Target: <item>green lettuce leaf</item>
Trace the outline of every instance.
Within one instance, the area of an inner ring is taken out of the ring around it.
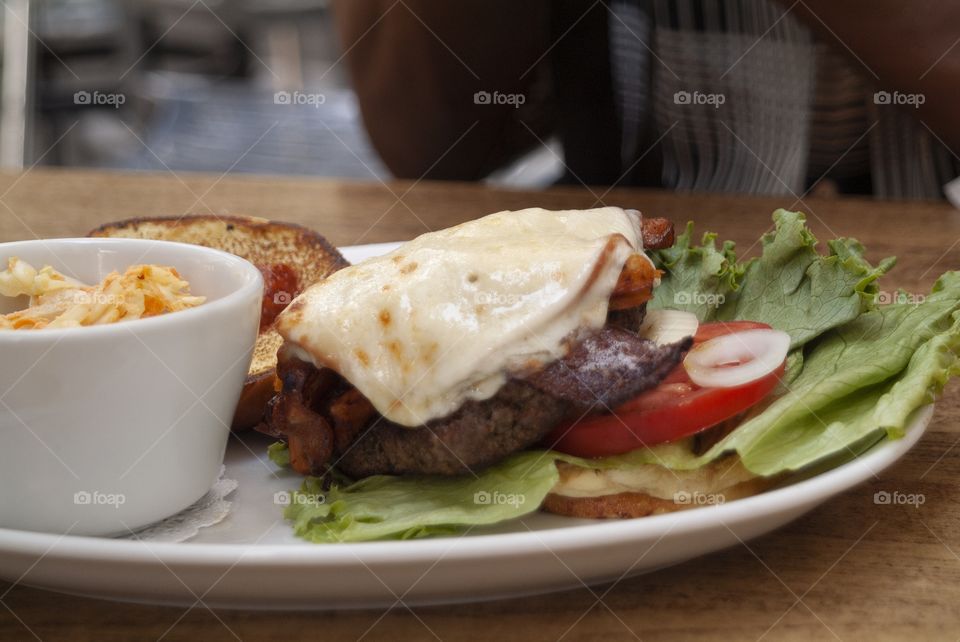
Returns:
[[[716,318],[718,308],[737,291],[744,267],[737,263],[733,242],[727,241],[718,249],[716,242],[716,234],[705,233],[699,246],[692,243],[694,227],[691,221],[684,232],[678,236],[673,246],[653,253],[653,259],[656,266],[665,272],[661,282],[654,290],[654,296],[648,305],[652,308],[666,308],[692,312],[702,321],[712,320]]]
[[[292,494],[290,503],[285,509],[284,516],[293,522],[294,533],[313,542],[342,542],[389,538],[405,539],[458,532],[473,526],[487,525],[522,516],[538,510],[542,500],[559,479],[557,469],[548,453],[529,451],[516,455],[476,476],[447,477],[377,476],[366,478],[348,485],[333,485],[325,491],[320,478],[307,478],[299,490]]]
[[[287,468],[290,464],[290,457],[288,448],[286,443],[278,441],[268,446],[267,451],[269,459],[280,468]]]
[[[828,242],[828,254],[820,255],[816,248],[817,241],[806,226],[803,214],[778,209],[773,216],[776,231],[762,236],[762,256],[738,264],[733,243],[727,242],[717,250],[715,234],[706,234],[700,246],[690,245],[694,227],[690,223],[673,247],[654,253],[654,261],[665,273],[661,284],[655,291],[652,307],[679,309],[695,313],[701,321],[751,320],[764,322],[791,335],[793,348],[801,346],[827,331],[854,319],[863,312],[872,308],[877,289],[876,280],[895,264],[891,256],[874,268],[864,257],[864,248],[854,239],[838,239]]]

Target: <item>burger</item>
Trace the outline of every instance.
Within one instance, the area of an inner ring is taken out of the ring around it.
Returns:
[[[304,475],[323,476],[333,470],[354,480],[377,476],[474,476],[522,450],[551,448],[586,457],[615,454],[646,446],[643,430],[633,430],[613,411],[655,392],[662,395],[665,380],[674,403],[687,399],[692,387],[680,364],[692,349],[699,326],[694,315],[645,313],[661,276],[647,252],[671,247],[675,238],[671,221],[644,217],[636,211],[609,207],[577,211],[530,209],[492,214],[454,227],[422,235],[389,253],[340,270],[304,291],[277,319],[276,328],[285,341],[277,354],[279,389],[259,430],[286,441],[291,468]],[[662,468],[654,477],[578,466],[572,461],[560,462],[560,480],[543,503],[544,510],[585,517],[630,517],[684,507],[675,494],[686,487],[673,472]],[[725,461],[696,470],[696,489],[735,488],[739,494],[755,492],[757,477]],[[708,408],[709,425],[719,425],[769,394],[786,350],[785,344],[763,385],[754,392],[751,404],[727,405],[722,416]],[[695,426],[678,429],[696,433],[706,427],[694,417]],[[661,418],[653,431],[670,431]]]
[[[821,247],[800,213],[777,209],[754,257],[738,260],[733,243],[709,233],[694,241],[692,222],[676,237],[670,221],[610,207],[579,211],[524,210],[498,213],[419,237],[388,254],[345,267],[305,289],[279,317],[278,379],[261,430],[281,439],[267,449],[272,461],[306,476],[281,504],[296,536],[319,543],[448,535],[542,511],[587,518],[630,518],[720,504],[838,466],[886,441],[903,437],[960,367],[960,272],[947,272],[925,296],[883,293],[878,281],[895,263],[893,256],[871,264],[861,243],[851,238],[832,239]]]

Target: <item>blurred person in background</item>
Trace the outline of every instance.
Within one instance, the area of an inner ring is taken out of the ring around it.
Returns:
[[[663,187],[686,190],[797,195],[807,191],[871,194],[888,198],[942,198],[942,186],[960,173],[955,149],[960,149],[960,3],[934,0],[919,5],[893,0],[862,2],[743,0],[523,0],[462,0],[455,3],[432,0],[334,0],[337,25],[369,137],[396,177],[477,180],[556,137],[563,148],[564,183]]]

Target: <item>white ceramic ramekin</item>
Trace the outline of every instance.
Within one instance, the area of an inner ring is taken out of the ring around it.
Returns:
[[[196,308],[150,318],[92,327],[20,331],[0,330],[0,527],[50,532],[93,535],[123,534],[176,513],[206,494],[219,474],[233,413],[249,364],[258,329],[263,283],[259,270],[247,261],[223,252],[186,244],[130,239],[48,239],[0,244],[0,267],[13,255],[39,268],[47,264],[86,283],[97,283],[108,273],[140,262],[173,266],[190,283],[192,293],[208,298]],[[0,298],[0,312],[10,312],[26,302]]]

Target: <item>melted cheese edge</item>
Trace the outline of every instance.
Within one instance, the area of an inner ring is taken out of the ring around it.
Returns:
[[[576,211],[549,211],[537,208],[492,214],[454,227],[422,235],[384,256],[372,258],[337,272],[303,292],[276,320],[280,335],[300,348],[315,366],[333,368],[354,385],[389,420],[411,428],[454,412],[467,400],[490,399],[505,382],[509,373],[564,356],[563,338],[579,328],[602,328],[606,319],[609,299],[627,257],[643,250],[639,216],[617,207]]]

